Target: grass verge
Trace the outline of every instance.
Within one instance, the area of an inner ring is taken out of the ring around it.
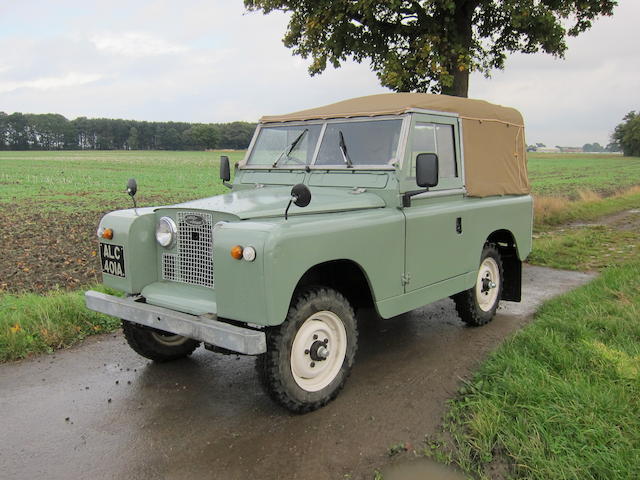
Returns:
[[[534,227],[536,231],[544,230],[549,227],[576,221],[589,221],[599,217],[634,208],[640,207],[640,186],[634,186],[603,199],[597,192],[589,190],[581,190],[578,199],[574,200],[559,196],[535,196],[534,203]]]
[[[17,360],[35,353],[51,352],[56,349],[68,347],[93,334],[109,332],[119,327],[120,320],[88,310],[84,304],[83,290],[73,292],[52,292],[46,295],[26,294],[17,295],[5,294],[0,295],[0,362]],[[106,291],[102,286],[97,290]]]
[[[569,270],[586,271],[601,270],[609,266],[622,264],[640,256],[640,238],[638,232],[621,230],[604,225],[594,225],[572,230],[558,230],[538,234],[534,240],[533,250],[527,260],[531,264]]]
[[[640,324],[640,261],[635,261],[606,269],[601,276],[590,284],[545,304],[536,316],[536,321],[507,341],[490,357],[452,403],[445,427],[449,434],[445,448],[435,441],[425,449],[425,454],[459,465],[467,472],[485,478],[493,475],[490,471],[504,471],[509,477],[535,479],[622,479],[635,478],[640,460]]]

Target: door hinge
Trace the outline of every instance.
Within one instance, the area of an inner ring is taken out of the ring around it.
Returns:
[[[401,282],[403,286],[404,286],[410,283],[411,278],[411,274],[410,273],[406,273],[401,276]]]

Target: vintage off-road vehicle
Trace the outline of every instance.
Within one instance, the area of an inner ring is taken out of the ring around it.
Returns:
[[[286,115],[263,117],[231,185],[228,158],[221,158],[221,177],[230,193],[170,206],[121,210],[103,216],[98,231],[104,283],[127,294],[122,298],[93,291],[86,292],[87,308],[122,318],[125,337],[136,352],[158,362],[189,356],[202,342],[208,350],[256,355],[262,380],[272,398],[290,410],[304,412],[321,407],[338,394],[351,370],[357,347],[356,308],[373,307],[382,318],[392,317],[451,295],[462,322],[475,327],[491,321],[501,300],[520,301],[522,262],[531,250],[532,201],[527,177],[523,120],[518,111],[481,101],[436,95],[406,93],[368,96]],[[135,194],[135,182],[130,182],[129,193]]]

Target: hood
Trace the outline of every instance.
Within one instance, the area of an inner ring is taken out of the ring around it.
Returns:
[[[284,212],[290,198],[291,186],[284,187],[267,187],[239,191],[173,205],[168,208],[185,209],[192,209],[222,212],[236,216],[241,219],[247,219],[284,216]],[[292,204],[289,212],[289,216],[308,214],[334,212],[385,207],[385,203],[379,196],[366,192],[357,193],[351,190],[324,187],[318,188],[311,187],[312,200],[307,207],[301,208]]]

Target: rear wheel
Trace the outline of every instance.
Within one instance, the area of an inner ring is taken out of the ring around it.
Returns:
[[[199,342],[189,338],[182,336],[147,327],[143,327],[128,321],[123,320],[122,324],[124,335],[130,347],[139,354],[157,362],[164,362],[183,358],[189,355],[199,346]]]
[[[339,292],[328,288],[312,288],[302,292],[294,300],[284,323],[267,331],[267,352],[259,356],[257,366],[262,382],[270,396],[278,403],[290,410],[299,413],[308,412],[319,408],[335,398],[344,385],[352,367],[357,347],[357,331],[354,313],[350,304]]]
[[[495,315],[503,291],[503,268],[501,258],[498,249],[492,244],[486,244],[482,253],[475,285],[470,289],[453,296],[458,314],[462,321],[471,326],[481,326],[492,320]]]

